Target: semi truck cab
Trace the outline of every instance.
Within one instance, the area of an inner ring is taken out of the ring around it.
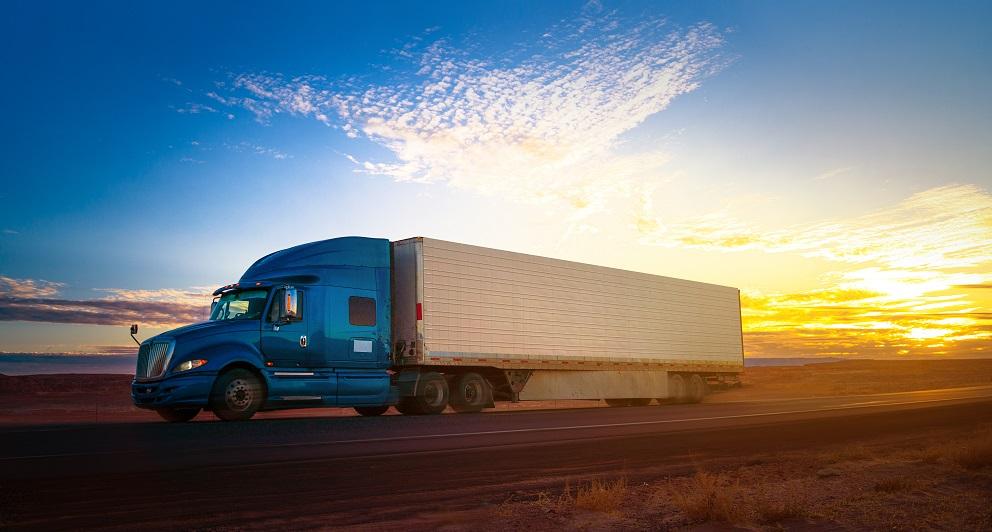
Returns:
[[[141,342],[131,396],[138,407],[155,410],[167,421],[186,421],[206,408],[223,420],[249,419],[256,411],[311,406],[354,407],[362,415],[379,415],[397,402],[397,392],[390,379],[391,352],[390,243],[384,239],[345,237],[306,244],[269,254],[252,264],[238,282],[216,289],[208,321],[171,330]]]

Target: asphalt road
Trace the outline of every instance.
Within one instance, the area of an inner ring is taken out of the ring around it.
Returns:
[[[83,528],[201,528],[205,527],[290,528],[409,522],[422,512],[463,509],[502,502],[521,490],[556,484],[566,477],[622,472],[629,476],[647,475],[661,467],[693,469],[700,461],[808,448],[890,434],[914,434],[929,429],[972,425],[992,421],[992,386],[866,396],[737,403],[509,412],[419,417],[396,416],[275,419],[235,423],[150,424],[146,423],[0,429],[0,528],[76,529]]]

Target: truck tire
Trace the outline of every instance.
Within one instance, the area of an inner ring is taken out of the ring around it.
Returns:
[[[459,376],[455,381],[451,394],[450,404],[455,411],[459,413],[476,413],[482,411],[490,401],[491,393],[488,382],[479,374],[470,372]]]
[[[389,409],[389,405],[382,405],[384,406],[362,407],[354,407],[354,410],[360,415],[366,417],[372,417],[379,416],[385,413]]]
[[[707,386],[703,378],[697,374],[693,374],[690,378],[688,384],[688,394],[689,402],[695,403],[699,403],[707,393]]]
[[[429,372],[421,375],[415,392],[415,396],[402,398],[397,406],[397,410],[406,415],[427,415],[440,414],[448,406],[450,394],[447,382],[441,374],[434,372]]]
[[[685,403],[688,399],[688,395],[687,384],[684,377],[679,374],[670,374],[668,380],[668,385],[669,391],[668,398],[671,402],[680,403]]]
[[[187,422],[193,419],[202,410],[198,408],[164,408],[156,409],[156,411],[160,417],[166,421],[174,423]]]
[[[228,371],[220,375],[214,385],[210,400],[211,409],[218,418],[225,421],[237,421],[248,420],[254,415],[264,402],[262,383],[258,376],[246,369],[237,368]]]

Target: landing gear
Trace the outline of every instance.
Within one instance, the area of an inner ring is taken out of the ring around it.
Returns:
[[[156,413],[166,421],[176,423],[187,422],[193,419],[201,410],[200,408],[162,408],[160,409],[156,409]]]
[[[441,374],[434,372],[429,372],[420,376],[414,396],[410,397],[403,397],[396,406],[397,410],[406,415],[420,415],[439,414],[448,406],[450,394],[447,382]]]
[[[484,409],[491,400],[491,391],[488,382],[480,375],[476,373],[467,373],[458,377],[455,382],[450,403],[452,407],[456,412],[463,413],[472,413],[479,412]]]
[[[215,383],[210,400],[210,406],[216,416],[225,421],[238,421],[250,419],[263,403],[264,395],[262,382],[254,373],[245,369],[235,368],[222,374]]]

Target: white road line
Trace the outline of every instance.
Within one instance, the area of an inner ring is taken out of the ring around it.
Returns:
[[[267,449],[312,446],[423,440],[446,438],[541,432],[566,431],[588,429],[659,425],[667,424],[775,416],[871,408],[968,400],[976,397],[957,397],[951,398],[865,404],[853,404],[813,409],[753,413],[703,417],[582,425],[512,429],[393,437],[343,440],[335,440],[253,445],[251,449]],[[63,458],[85,456],[134,454],[145,452],[145,450],[124,450],[16,456],[17,457],[0,457],[0,462],[49,458]],[[242,446],[218,446],[214,447],[200,447],[196,451],[216,451],[245,448]],[[984,396],[977,398],[988,399]]]

